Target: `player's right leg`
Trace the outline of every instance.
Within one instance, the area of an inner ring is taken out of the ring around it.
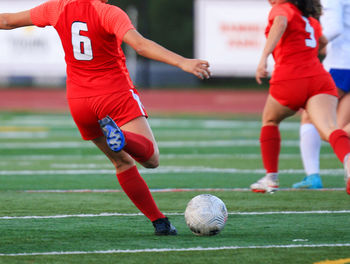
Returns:
[[[279,157],[281,140],[278,126],[282,120],[292,115],[296,112],[287,107],[282,105],[275,99],[270,95],[269,95],[265,104],[262,120],[262,127],[260,137],[260,144],[263,163],[266,171],[266,176],[265,176],[256,182],[251,185],[250,187],[253,192],[258,192],[262,193],[267,192],[272,192],[276,191],[279,187],[278,176],[278,159]]]
[[[155,139],[152,131],[146,119],[143,115],[139,117],[135,118],[121,126],[121,128],[125,136],[126,140],[126,145],[123,149],[129,154],[138,162],[143,166],[147,168],[154,168],[158,167],[159,163],[159,150]]]
[[[117,125],[112,118],[107,115],[107,116],[100,120],[99,121],[100,126],[106,138],[107,143],[110,149],[114,151],[114,152],[118,152],[122,150],[124,148],[125,144],[125,137],[121,130]]]
[[[151,130],[145,118],[146,117],[141,116],[134,119],[125,124],[121,128],[116,124],[112,118],[107,115],[106,117],[99,121],[101,127],[104,134],[106,138],[107,143],[111,150],[118,152],[122,150],[122,149],[130,155],[138,162],[145,167],[150,168],[154,168],[158,167],[159,163],[159,152]]]

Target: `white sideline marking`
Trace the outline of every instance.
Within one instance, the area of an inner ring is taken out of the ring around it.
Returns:
[[[49,133],[47,132],[36,132],[22,131],[24,132],[14,131],[6,132],[0,131],[0,138],[3,139],[28,139],[47,138],[49,137]]]
[[[137,213],[131,214],[133,213],[128,214],[120,213],[102,213],[98,214],[83,214],[63,215],[43,216],[20,216],[16,217],[6,216],[0,217],[0,220],[5,220],[24,219],[53,219],[68,218],[72,218],[76,217],[80,218],[99,217],[121,216],[143,216],[143,214],[141,213]]]
[[[224,158],[230,158],[235,159],[233,158],[252,159],[261,159],[261,154],[234,154],[236,153],[228,154],[217,154],[161,154],[159,159],[167,159],[182,158],[187,159],[192,158],[196,159],[199,158],[203,159]],[[83,159],[81,155],[30,155],[32,156],[24,155],[10,155],[12,156],[4,155],[0,155],[1,160],[10,160],[8,161],[17,160],[15,161],[22,160],[30,161],[43,160],[56,160],[54,161],[61,160],[79,160]],[[279,158],[281,159],[300,158],[300,154],[280,154]],[[89,155],[88,157],[94,160],[104,160],[108,161],[104,155]],[[327,154],[320,154],[320,158],[336,158],[332,152]],[[101,165],[100,163],[97,165]]]
[[[72,218],[76,217],[81,218],[102,217],[121,216],[143,216],[143,213],[101,213],[99,214],[81,214],[63,215],[41,216],[6,216],[0,217],[0,220],[6,220],[27,219],[49,219]],[[302,214],[349,214],[350,210],[328,211],[330,210],[320,210],[318,211],[282,211],[260,212],[229,212],[228,215],[270,215],[281,214],[285,215]],[[166,215],[173,216],[180,216],[185,214],[177,212],[175,213],[165,213]]]
[[[165,188],[163,189],[150,189],[151,192],[223,192],[227,191],[242,192],[249,192],[252,190],[249,188]],[[80,189],[60,190],[21,190],[17,192],[34,193],[118,193],[123,191],[119,189]],[[281,188],[277,191],[344,191],[346,188],[331,188],[311,189],[303,189],[285,188]]]
[[[211,128],[215,129],[222,128],[233,128],[242,127],[257,128],[261,127],[261,120],[253,120],[249,121],[243,120],[228,120],[206,119],[201,120],[185,119],[150,118],[149,122],[152,127],[172,128],[176,128],[193,127],[194,125],[207,128]],[[44,117],[40,115],[30,115],[26,116],[21,116],[17,118],[15,117],[10,120],[2,120],[2,124],[5,125],[17,126],[19,125],[24,126],[28,125],[32,127],[36,125],[47,126],[54,126],[52,127],[62,126],[75,127],[73,120],[68,116],[54,116]],[[285,121],[280,125],[280,129],[288,129],[299,130],[300,122]]]
[[[141,169],[139,170],[141,174],[151,174],[174,173],[224,173],[233,174],[237,173],[244,174],[265,174],[265,169],[247,169],[225,168],[197,167],[188,167],[168,166],[164,166],[156,169]],[[64,175],[85,174],[89,175],[94,174],[115,174],[115,169],[110,169],[94,170],[89,170],[8,170],[0,171],[0,175],[53,175],[62,174]],[[327,175],[327,176],[334,175],[344,175],[344,169],[326,169],[324,170],[320,170],[320,174]],[[303,169],[290,169],[286,170],[279,170],[280,174],[303,174],[305,173]]]
[[[202,248],[204,247],[184,248],[160,248],[138,249],[132,250],[128,249],[124,250],[119,249],[96,251],[81,251],[59,252],[42,252],[26,253],[22,253],[4,254],[0,253],[0,256],[28,256],[51,255],[68,255],[103,254],[108,254],[131,253],[138,253],[161,252],[176,252],[199,251],[209,251],[228,250],[251,249],[263,249],[298,248],[311,248],[334,247],[350,247],[349,242],[344,244],[322,244],[304,245],[300,244],[278,245],[256,246],[234,246],[214,247]]]
[[[247,146],[252,146],[256,147],[260,146],[259,140],[243,140],[240,139],[236,140],[225,140],[203,141],[158,141],[158,147],[178,148],[182,148],[186,147],[188,148],[197,147],[224,147]],[[1,149],[21,149],[25,148],[36,149],[45,149],[78,148],[95,148],[92,142],[70,141],[53,141],[48,142],[27,142],[17,143],[19,142],[1,143]],[[299,140],[284,140],[281,144],[285,147],[299,147]]]

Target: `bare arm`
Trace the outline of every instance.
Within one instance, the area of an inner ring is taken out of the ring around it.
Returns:
[[[0,29],[4,29],[7,30],[16,28],[21,27],[33,25],[30,15],[30,10],[26,10],[28,11],[24,11],[16,13],[4,13],[0,14]]]
[[[326,35],[322,35],[319,39],[319,53],[322,55],[326,55],[326,47],[328,43],[328,39],[324,36]]]
[[[276,46],[279,41],[283,35],[287,27],[288,21],[287,22],[287,17],[283,16],[277,16],[274,20],[264,47],[264,48],[258,67],[256,71],[256,79],[259,84],[261,84],[262,83],[261,78],[264,78],[268,76],[267,67],[267,62],[268,56],[272,53]]]
[[[173,52],[150,40],[145,38],[139,33],[135,30],[129,30],[124,36],[123,41],[132,47],[139,55],[171,65],[178,67],[183,70],[187,72],[191,73],[201,79],[208,78],[210,77],[209,64],[207,61],[196,59],[188,59],[181,56]]]

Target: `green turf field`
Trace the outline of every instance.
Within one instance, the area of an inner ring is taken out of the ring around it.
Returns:
[[[248,190],[249,185],[264,175],[258,142],[260,127],[259,117],[233,117],[229,119],[184,117],[152,117],[150,123],[159,144],[161,155],[161,166],[157,169],[140,169],[162,211],[166,213],[177,228],[180,235],[173,237],[155,237],[151,224],[131,203],[121,191],[112,165],[92,144],[81,139],[69,115],[61,114],[26,114],[0,113],[0,263],[211,263],[350,263],[350,197],[345,192],[342,166],[332,153],[331,148],[326,144],[322,145],[321,160],[321,172],[325,190],[319,191],[298,191],[289,189],[292,184],[304,177],[298,144],[298,119],[289,119],[280,127],[283,140],[280,161],[280,190],[274,194],[255,194]],[[224,201],[230,214],[225,228],[219,235],[212,237],[197,237],[190,232],[185,223],[183,214],[188,200],[201,193],[212,193]]]

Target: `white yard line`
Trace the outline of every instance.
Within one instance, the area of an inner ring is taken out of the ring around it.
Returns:
[[[76,155],[29,155],[31,156],[25,155],[0,155],[0,159],[5,162],[4,160],[9,162],[15,160],[15,161],[22,160],[31,161],[54,160],[84,160],[88,158],[90,160],[104,160],[108,161],[106,157],[102,155],[90,155],[86,156]],[[211,154],[161,154],[159,159],[199,159],[197,158],[204,159],[226,158],[237,159],[261,159],[261,154],[234,154],[236,153],[228,154],[213,153]],[[282,159],[300,158],[300,153],[296,154],[280,154],[279,158]],[[335,156],[332,152],[327,154],[320,154],[320,158],[326,159],[331,158],[335,158]]]
[[[222,147],[251,146],[256,147],[260,146],[259,139],[249,140],[244,140],[238,139],[236,140],[207,140],[185,141],[180,140],[176,141],[158,141],[158,146],[165,148],[189,148],[196,147],[200,148],[203,147]],[[21,149],[25,148],[36,149],[46,149],[69,148],[95,148],[92,142],[74,141],[50,141],[44,142],[25,142],[21,143],[17,142],[4,143],[0,143],[0,149]],[[287,147],[299,147],[299,140],[282,140],[282,146]]]
[[[236,174],[264,174],[266,170],[262,169],[247,169],[225,168],[198,167],[190,167],[168,166],[163,166],[156,169],[139,169],[140,173],[145,174],[153,174],[176,173],[213,173]],[[91,175],[112,174],[116,174],[114,169],[87,170],[81,169],[75,170],[71,169],[65,170],[57,170],[53,169],[51,170],[4,170],[0,171],[0,175],[6,176],[15,175],[58,175],[62,174],[67,175],[79,175],[84,174]],[[330,176],[344,175],[344,169],[327,169],[325,170],[320,170],[320,174]],[[289,169],[287,170],[279,170],[280,174],[304,174],[304,169]]]
[[[98,254],[109,254],[132,253],[142,253],[165,252],[178,252],[201,251],[208,251],[229,250],[252,249],[274,249],[297,248],[321,248],[328,247],[332,248],[337,247],[350,247],[350,243],[346,243],[342,244],[310,244],[306,245],[300,244],[278,245],[254,246],[234,246],[214,247],[202,248],[204,247],[186,248],[156,248],[136,249],[132,250],[128,249],[123,250],[121,249],[103,250],[99,251],[84,251],[52,252],[44,252],[22,253],[4,254],[0,253],[0,256],[14,256],[12,257],[21,256],[29,256],[52,255],[75,255]]]
[[[123,216],[127,216],[131,217],[136,216],[145,216],[141,213],[101,213],[99,214],[80,214],[62,215],[40,216],[4,216],[0,217],[0,220],[8,220],[31,219],[51,219],[72,218],[85,218],[100,217]],[[252,216],[257,215],[279,215],[281,214],[285,215],[306,214],[350,214],[350,210],[340,210],[336,211],[322,210],[317,211],[281,211],[259,212],[229,212],[228,215],[248,215]],[[165,213],[166,215],[171,216],[181,216],[185,213],[175,212],[177,213]]]
[[[261,126],[261,120],[253,120],[249,121],[241,120],[229,120],[207,119],[199,120],[201,119],[184,119],[170,118],[172,119],[164,118],[150,118],[148,121],[152,127],[173,127],[177,128],[186,127],[193,127],[194,125],[203,127],[208,128],[235,128],[240,127],[247,128],[245,127],[253,128]],[[62,115],[57,116],[49,115],[51,116],[33,115],[22,116],[14,117],[9,120],[1,120],[3,126],[38,126],[38,125],[45,126],[64,126],[75,127],[74,123],[72,119],[69,115],[61,116]],[[281,128],[291,130],[291,129],[298,130],[301,123],[297,122],[286,121],[281,124]]]
[[[150,191],[154,193],[171,192],[231,192],[249,192],[252,190],[249,188],[165,188],[163,189],[150,189]],[[16,192],[37,193],[118,193],[124,191],[117,189],[70,189],[62,190],[64,189],[59,190],[55,189],[55,190],[22,190]],[[333,188],[311,189],[301,189],[285,188],[281,188],[277,191],[317,191],[315,192],[324,191],[344,191],[346,188]]]

